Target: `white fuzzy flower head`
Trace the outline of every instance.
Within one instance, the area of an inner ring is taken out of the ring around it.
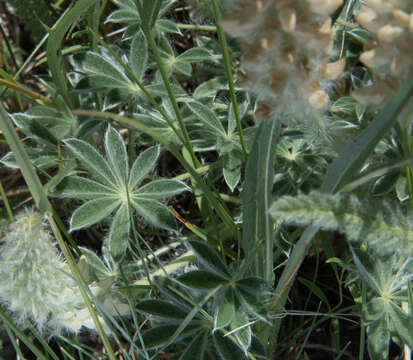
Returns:
[[[330,15],[342,4],[342,0],[245,0],[240,2],[239,10],[224,17],[222,24],[225,30],[233,36],[239,39],[243,47],[243,54],[242,65],[247,70],[241,85],[272,95],[279,104],[296,100],[308,99],[314,94],[313,84],[319,81],[337,79],[343,73],[346,62],[342,61],[331,67],[328,62],[332,54],[332,32]],[[320,101],[316,101],[317,109],[321,107]],[[323,105],[326,105],[326,96],[323,100]]]
[[[67,274],[69,270],[64,262],[60,257],[54,245],[51,235],[47,232],[41,215],[33,210],[28,210],[18,215],[15,222],[11,224],[0,245],[0,299],[14,314],[18,322],[23,325],[25,321],[30,319],[39,329],[78,331],[82,325],[82,321],[77,316],[78,310],[84,307],[83,301],[75,281]]]

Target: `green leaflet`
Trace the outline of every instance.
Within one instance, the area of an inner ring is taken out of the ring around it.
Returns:
[[[160,146],[155,146],[157,147],[152,147],[147,149],[140,154],[137,158],[133,164],[131,169],[129,178],[128,187],[132,189],[139,185],[142,180],[152,171],[155,166],[160,153]]]
[[[70,230],[72,231],[91,226],[95,224],[108,216],[120,205],[120,201],[118,199],[104,198],[98,198],[87,202],[75,210],[72,215],[70,222]]]
[[[129,56],[129,62],[131,70],[136,77],[141,81],[145,72],[147,66],[148,60],[148,47],[145,35],[144,35],[143,31],[139,31],[135,36],[132,41],[131,46],[131,50]]]
[[[206,106],[199,102],[194,101],[187,104],[190,109],[205,126],[213,133],[218,135],[225,136],[226,133],[221,122],[218,119],[213,111]]]

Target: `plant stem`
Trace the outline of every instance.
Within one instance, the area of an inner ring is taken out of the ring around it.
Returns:
[[[9,217],[10,221],[14,222],[14,217],[8,200],[3,186],[0,180],[0,195],[1,193],[2,200],[4,204]]]
[[[211,170],[215,169],[223,165],[222,164],[220,161],[217,161],[217,162],[207,165],[195,169],[198,174],[204,174]],[[191,174],[187,172],[186,173],[179,175],[173,178],[173,179],[183,181],[191,178]]]
[[[189,135],[176,98],[169,80],[167,72],[156,43],[153,36],[151,29],[144,27],[143,29],[147,38],[150,47],[152,51],[160,72],[171,102],[182,132],[184,139],[184,144],[189,152],[194,163],[197,168],[200,164],[198,159],[197,159],[190,141]]]
[[[48,105],[50,105],[55,106],[54,102],[50,99],[43,96],[32,90],[31,90],[16,82],[13,82],[0,78],[0,85],[4,85],[17,91],[23,94],[29,98],[39,100]]]
[[[233,104],[236,121],[242,149],[245,162],[248,156],[246,148],[239,111],[236,95],[233,78],[232,69],[228,48],[224,31],[222,27],[219,23],[221,16],[217,0],[212,0],[214,11],[218,36],[221,46],[222,53],[224,61],[225,70],[226,70],[227,77],[231,99]]]
[[[177,24],[178,28],[184,30],[192,30],[207,31],[216,32],[216,30],[217,30],[215,26],[206,25],[202,25],[184,24]]]

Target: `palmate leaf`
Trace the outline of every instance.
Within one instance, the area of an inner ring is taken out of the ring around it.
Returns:
[[[231,153],[227,155],[224,163],[223,172],[224,179],[226,183],[231,190],[233,192],[237,186],[240,180],[241,176],[241,171],[242,161]]]
[[[81,140],[75,139],[67,139],[65,143],[81,164],[90,174],[93,179],[77,176],[68,176],[60,182],[55,191],[60,197],[89,200],[73,212],[70,224],[71,231],[87,227],[97,223],[117,211],[111,223],[105,247],[109,249],[113,259],[118,261],[122,259],[128,246],[131,225],[130,221],[134,211],[153,226],[172,231],[176,229],[175,218],[168,208],[158,200],[173,196],[191,189],[181,181],[166,179],[159,179],[148,183],[139,189],[135,189],[154,168],[160,153],[159,146],[149,148],[140,154],[129,172],[128,158],[124,142],[118,131],[109,126],[104,136],[104,147],[106,151],[106,159],[91,145]]]

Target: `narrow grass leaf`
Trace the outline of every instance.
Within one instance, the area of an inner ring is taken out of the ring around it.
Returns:
[[[191,189],[184,183],[177,180],[161,179],[159,180],[155,180],[141,187],[133,193],[139,196],[146,196],[153,199],[161,199],[171,197],[179,194],[185,191],[190,191]]]
[[[254,274],[261,277],[270,282],[274,281],[273,268],[273,240],[274,236],[273,229],[273,220],[269,213],[269,209],[272,202],[272,190],[274,174],[275,151],[281,128],[281,121],[277,118],[272,118],[262,122],[258,131],[246,166],[245,179],[245,186],[242,194],[243,204],[243,235],[242,246],[245,253],[256,253],[254,262],[252,266]],[[257,245],[260,248],[255,252]]]
[[[51,211],[52,209],[51,205],[46,196],[41,183],[25,150],[13,127],[10,119],[2,104],[0,102],[0,128],[4,135],[9,146],[13,153],[17,163],[20,169],[32,195],[36,203],[42,212]]]
[[[129,207],[124,203],[117,211],[112,223],[110,227],[109,236],[109,246],[110,252],[112,256],[116,261],[120,261],[126,253],[127,246],[128,248],[130,229],[130,220]]]
[[[102,155],[92,146],[84,141],[72,138],[64,141],[70,150],[85,168],[97,179],[106,185],[113,186],[117,184],[117,180],[115,175]]]
[[[327,298],[324,292],[323,292],[319,286],[318,286],[313,282],[306,279],[302,277],[299,277],[298,280],[300,282],[304,285],[321,300],[329,307],[329,310],[331,308]]]
[[[46,51],[48,64],[53,80],[56,85],[58,92],[64,97],[68,104],[71,104],[71,99],[68,93],[66,73],[63,64],[63,58],[61,52],[61,43],[66,33],[72,24],[74,24],[82,15],[86,13],[89,8],[97,2],[97,0],[78,0],[73,7],[69,7],[55,24],[49,31],[49,38]]]
[[[93,200],[87,202],[75,210],[72,215],[70,222],[70,231],[78,230],[79,229],[90,226],[100,221],[104,218],[110,215],[120,204],[120,202],[112,199],[101,198]]]
[[[134,162],[131,169],[129,179],[128,188],[132,189],[138,185],[139,185],[142,180],[152,171],[156,164],[158,158],[160,154],[160,146],[156,146],[147,149],[140,154]]]
[[[126,185],[128,174],[129,169],[128,160],[126,149],[123,139],[119,133],[113,127],[109,126],[106,132],[105,137],[105,145],[106,155],[110,165],[111,169],[116,173],[118,180],[119,185]]]

